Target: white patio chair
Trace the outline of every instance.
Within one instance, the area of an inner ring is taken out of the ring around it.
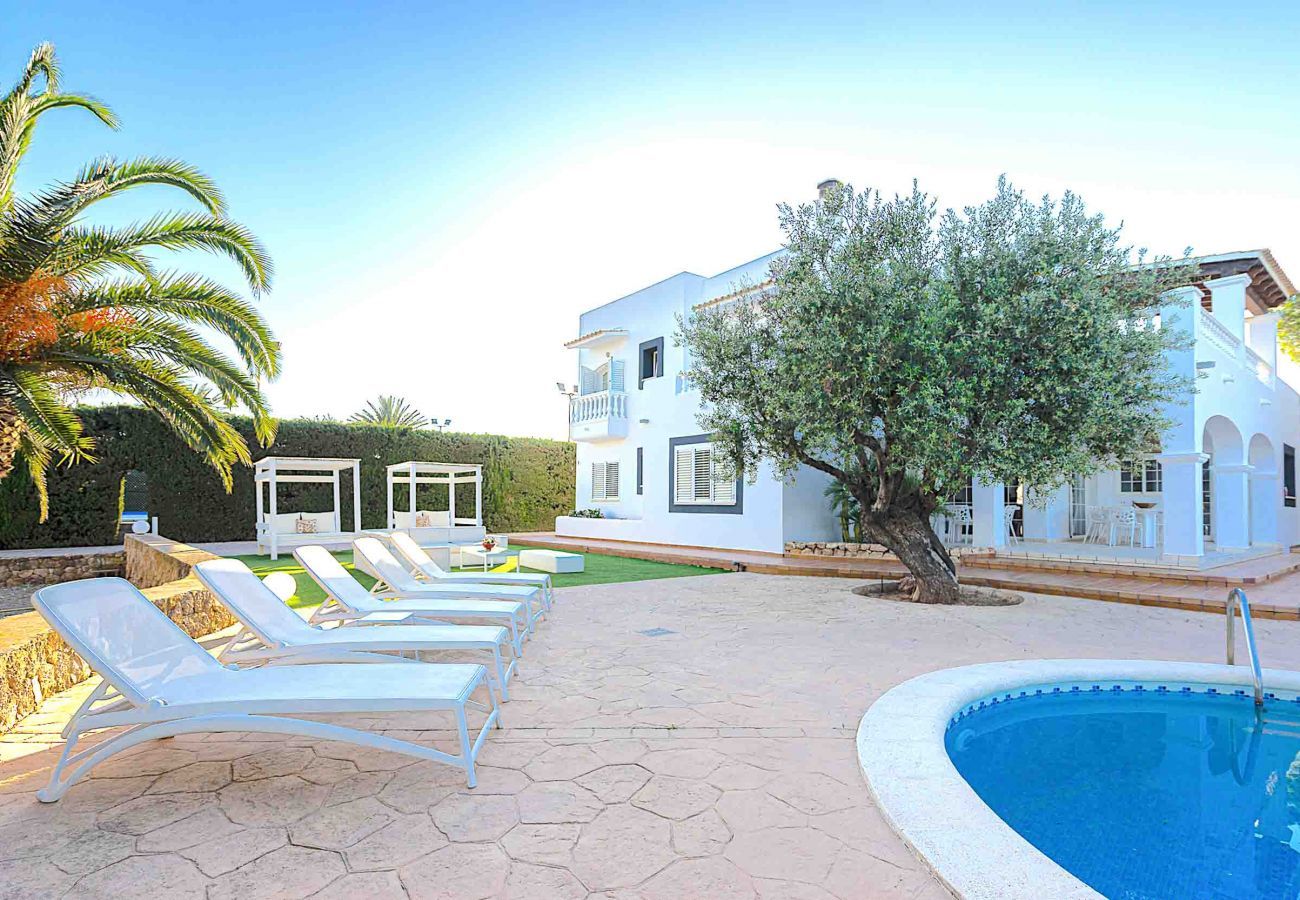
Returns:
[[[322,546],[309,546],[295,549],[292,554],[306,572],[325,592],[327,599],[311,616],[310,623],[334,622],[351,625],[429,624],[446,625],[448,617],[486,620],[509,628],[516,656],[522,655],[523,630],[529,621],[527,605],[521,601],[483,600],[445,595],[392,595],[401,599],[385,599],[386,594],[376,595],[369,592]],[[392,564],[401,569],[394,559]]]
[[[309,624],[240,560],[218,559],[196,564],[194,574],[243,625],[223,648],[217,659],[242,665],[279,664],[300,664],[317,662],[368,663],[401,661],[390,652],[419,654],[425,650],[487,651],[492,657],[491,673],[502,700],[508,700],[508,680],[516,672],[517,656],[505,665],[503,648],[510,646],[510,632],[505,627],[464,625],[408,625],[386,628],[322,628]],[[292,576],[282,572],[274,575]]]
[[[1011,544],[1020,543],[1020,537],[1016,532],[1014,518],[1018,510],[1018,506],[1014,504],[1004,504],[1004,521],[1007,539]]]
[[[546,611],[542,588],[528,585],[514,586],[472,583],[436,584],[420,581],[397,560],[383,542],[373,537],[362,537],[353,541],[354,565],[377,580],[371,592],[404,599],[439,597],[444,598],[466,598],[522,602],[527,612],[525,618],[525,632],[531,634],[534,624]]]
[[[949,520],[950,542],[957,545],[973,543],[973,514],[970,505],[958,504],[947,508],[945,514]]]
[[[545,610],[549,611],[553,601],[553,589],[550,575],[543,573],[534,574],[521,572],[483,573],[448,572],[440,567],[411,536],[403,532],[393,532],[387,536],[390,545],[395,554],[411,571],[418,580],[435,584],[496,584],[513,586],[524,585],[540,588]]]
[[[1139,523],[1136,510],[1132,508],[1118,508],[1111,511],[1109,529],[1109,546],[1116,546],[1123,537],[1126,531],[1129,546],[1136,546],[1135,542],[1141,527]]]
[[[1108,538],[1110,531],[1110,522],[1109,509],[1105,507],[1092,506],[1087,508],[1087,532],[1085,538],[1085,543],[1100,543]]]
[[[475,760],[490,727],[499,726],[499,709],[484,666],[471,664],[421,664],[397,661],[372,665],[317,664],[236,670],[217,661],[126,580],[118,578],[100,578],[52,585],[35,591],[33,604],[55,631],[104,679],[82,704],[62,732],[66,743],[47,785],[36,793],[41,802],[54,802],[97,764],[142,742],[181,734],[219,732],[287,734],[349,743],[446,763],[465,769],[468,786],[476,785]],[[453,712],[459,734],[459,755],[380,735],[318,721],[300,720],[292,715],[357,714],[428,710]],[[78,739],[86,732],[124,726],[126,730],[74,754]],[[466,712],[468,705],[488,713],[477,738],[470,740]],[[489,696],[486,705],[468,699],[482,686]]]

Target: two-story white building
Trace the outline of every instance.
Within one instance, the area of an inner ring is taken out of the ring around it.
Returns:
[[[957,494],[934,523],[945,541],[1018,553],[1092,556],[1198,567],[1278,551],[1300,542],[1300,511],[1296,506],[1296,447],[1300,445],[1300,367],[1278,356],[1276,308],[1296,291],[1267,249],[1200,257],[1201,280],[1177,291],[1188,305],[1161,308],[1158,326],[1184,328],[1192,338],[1188,349],[1168,355],[1171,369],[1195,379],[1197,390],[1167,412],[1176,425],[1163,436],[1161,450],[1139,464],[1079,477],[1048,497],[1027,497],[1020,486],[976,483]],[[686,350],[673,342],[677,315],[735,298],[744,286],[760,285],[766,278],[774,253],[709,278],[684,272],[582,314],[577,337],[565,346],[577,352],[579,380],[570,403],[570,436],[577,444],[577,508],[602,510],[603,518],[559,517],[555,526],[559,535],[702,547],[782,552],[790,541],[838,541],[840,525],[824,494],[828,477],[807,468],[782,482],[766,467],[754,483],[716,479],[709,435],[698,427],[699,395],[684,378]]]

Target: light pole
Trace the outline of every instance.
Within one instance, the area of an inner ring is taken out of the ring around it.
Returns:
[[[431,417],[430,424],[441,432],[445,429],[450,426],[452,420],[449,418],[444,419],[441,423],[438,421],[437,417]]]

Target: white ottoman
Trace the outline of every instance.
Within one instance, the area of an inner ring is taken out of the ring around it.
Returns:
[[[584,557],[580,554],[544,549],[522,549],[519,554],[519,565],[523,567],[557,574],[562,573],[582,573],[585,567]]]

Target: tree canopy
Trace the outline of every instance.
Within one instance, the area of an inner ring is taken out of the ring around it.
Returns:
[[[689,349],[689,378],[702,394],[701,426],[715,433],[725,456],[737,470],[753,474],[765,458],[784,476],[808,465],[842,482],[861,504],[866,536],[894,551],[922,583],[917,598],[950,603],[956,595],[955,567],[928,524],[931,512],[972,477],[991,482],[1016,480],[1040,490],[1142,453],[1167,425],[1162,409],[1191,386],[1169,372],[1163,354],[1179,341],[1177,330],[1153,327],[1153,316],[1167,290],[1190,281],[1189,268],[1171,258],[1150,260],[1121,243],[1120,234],[1074,195],[1032,203],[1002,178],[992,199],[978,206],[939,214],[936,202],[914,185],[912,193],[887,199],[873,190],[832,189],[816,203],[778,207],[786,251],[773,262],[769,279],[730,303],[700,310],[680,324],[678,338]]]

